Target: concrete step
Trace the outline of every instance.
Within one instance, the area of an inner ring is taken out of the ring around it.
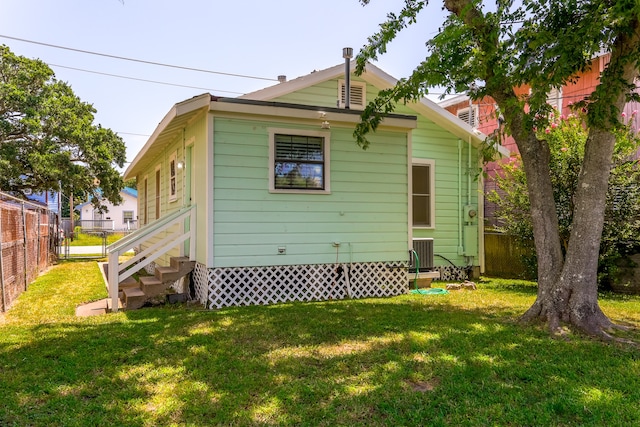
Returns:
[[[167,284],[154,276],[141,276],[140,279],[140,287],[144,293],[147,297],[151,297],[163,294],[167,287]]]
[[[139,288],[125,288],[123,291],[125,310],[133,310],[138,309],[142,307],[146,301],[147,297],[143,291]]]
[[[106,300],[107,308],[107,312],[112,312],[113,310],[112,300],[111,298],[107,298]],[[124,306],[122,299],[123,297],[123,295],[120,291],[118,301],[118,310],[122,310]]]

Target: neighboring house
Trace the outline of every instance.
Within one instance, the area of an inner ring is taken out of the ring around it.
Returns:
[[[34,193],[27,196],[27,199],[33,201],[46,205],[49,210],[59,214],[60,204],[60,193],[51,191],[48,192],[38,193]]]
[[[408,291],[411,249],[416,247],[422,269],[437,270],[443,278],[458,278],[469,269],[479,274],[483,267],[483,235],[482,222],[483,203],[478,147],[484,136],[428,99],[399,108],[384,119],[377,132],[369,134],[370,147],[364,151],[355,144],[353,133],[363,107],[382,89],[391,87],[397,81],[370,63],[362,77],[351,76],[350,109],[345,108],[345,72],[351,65],[339,65],[236,98],[223,98],[205,94],[180,102],[170,110],[125,172],[124,179],[137,178],[140,224],[149,224],[109,250],[114,258],[129,246],[138,245],[140,265],[146,265],[153,259],[160,265],[168,265],[170,256],[186,255],[196,262],[193,278],[196,297],[209,308],[238,305],[399,295]],[[110,277],[124,277],[126,266],[110,266]],[[152,255],[152,248],[167,248],[174,247],[165,254]],[[181,221],[168,232],[161,229],[171,221]]]
[[[137,229],[138,195],[136,189],[126,187],[119,192],[123,202],[117,206],[106,200],[102,200],[102,204],[108,209],[103,213],[93,207],[92,203],[88,201],[75,206],[73,209],[79,212],[79,222],[76,222],[76,226],[79,225],[83,231],[125,231]]]
[[[577,74],[575,79],[561,88],[552,90],[548,95],[547,102],[561,114],[566,116],[572,112],[571,105],[582,100],[594,91],[599,82],[600,75],[610,60],[610,54],[606,53],[594,58],[590,68]],[[437,104],[486,135],[490,135],[497,130],[499,126],[497,110],[497,106],[491,97],[486,97],[480,100],[471,101],[467,95],[460,95]],[[640,115],[633,113],[640,108],[640,104],[636,102],[629,102],[625,107],[624,111],[627,123],[631,120],[631,125],[636,130],[640,129]],[[497,188],[495,182],[492,178],[500,169],[500,161],[487,163],[484,168],[489,178],[485,182],[485,194]],[[487,225],[492,226],[498,224],[494,217],[495,205],[486,202],[484,215]],[[515,155],[519,152],[514,140],[511,136],[502,136],[501,145]],[[530,91],[527,85],[516,89],[516,93],[524,96]]]

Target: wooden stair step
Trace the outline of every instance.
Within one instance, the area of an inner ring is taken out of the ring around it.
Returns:
[[[134,278],[130,276],[119,283],[119,290],[123,290],[124,288],[137,287],[139,286],[138,281]]]
[[[170,267],[174,268],[178,270],[187,269],[193,269],[195,266],[195,261],[192,261],[188,258],[190,257],[186,257],[182,256],[184,257],[171,257],[170,260]]]
[[[133,310],[138,309],[142,307],[146,301],[147,297],[143,291],[139,288],[124,288],[123,292],[125,308],[127,310]]]
[[[158,278],[154,276],[141,276],[140,279],[140,285],[142,290],[147,297],[150,297],[162,294],[166,289],[167,285],[163,281]]]

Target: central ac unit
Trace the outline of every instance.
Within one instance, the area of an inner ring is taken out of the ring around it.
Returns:
[[[429,271],[433,269],[434,265],[434,243],[433,238],[413,238],[413,249],[417,255],[418,261],[416,264],[415,254],[412,254],[410,262],[410,268],[414,273],[418,267],[420,271]]]

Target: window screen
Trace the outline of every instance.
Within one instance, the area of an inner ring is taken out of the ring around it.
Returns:
[[[290,189],[321,190],[325,189],[324,174],[325,161],[324,148],[324,138],[313,136],[303,136],[276,134],[274,138],[275,146],[275,165],[274,169],[275,177],[274,181],[276,189]]]

